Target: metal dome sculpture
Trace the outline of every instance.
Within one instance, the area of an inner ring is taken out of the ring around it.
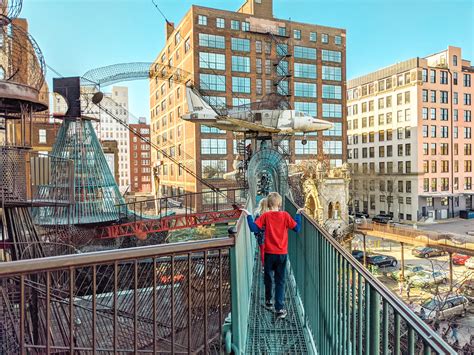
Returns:
[[[17,18],[22,8],[22,0],[0,0],[0,25],[4,25],[10,23],[12,19]]]

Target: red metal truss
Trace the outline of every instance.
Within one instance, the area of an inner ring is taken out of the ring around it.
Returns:
[[[227,222],[235,220],[240,217],[241,211],[237,209],[230,210],[218,211],[169,216],[150,220],[146,219],[138,221],[104,227],[99,230],[99,239],[106,239],[130,236],[140,236],[152,233],[175,230],[182,229],[191,228],[203,225],[208,225]]]

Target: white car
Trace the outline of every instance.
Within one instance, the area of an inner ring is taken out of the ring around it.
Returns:
[[[414,286],[426,287],[427,286],[442,283],[446,283],[448,279],[448,277],[446,273],[441,271],[437,271],[433,272],[421,272],[417,274],[410,278],[410,283]]]
[[[420,317],[425,320],[444,320],[451,319],[457,316],[465,316],[467,312],[467,308],[469,304],[469,302],[467,298],[461,295],[450,295],[452,296],[440,297],[436,297],[423,304],[420,309],[419,314]]]
[[[470,257],[472,258],[467,259],[464,264],[466,268],[470,269],[474,269],[474,257]]]

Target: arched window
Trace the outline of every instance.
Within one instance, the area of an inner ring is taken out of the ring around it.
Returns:
[[[330,202],[328,208],[328,219],[332,219],[333,217],[333,206],[332,202]]]

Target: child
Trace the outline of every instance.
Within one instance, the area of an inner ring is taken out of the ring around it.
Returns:
[[[301,228],[301,218],[300,214],[302,209],[298,210],[294,220],[286,211],[279,211],[282,203],[282,198],[277,192],[273,192],[268,195],[267,200],[269,211],[262,215],[254,222],[252,217],[248,211],[243,210],[247,215],[247,220],[251,231],[255,233],[264,231],[265,236],[264,249],[265,253],[264,260],[265,306],[269,309],[273,309],[272,296],[272,271],[274,272],[275,292],[275,310],[279,319],[284,319],[287,315],[284,302],[285,278],[288,248],[288,228],[298,233]]]
[[[260,253],[262,265],[264,268],[264,241],[265,237],[264,236],[264,231],[255,233],[255,235],[260,251]],[[256,219],[268,211],[268,203],[266,198],[264,198],[260,200],[259,205],[254,215]]]

